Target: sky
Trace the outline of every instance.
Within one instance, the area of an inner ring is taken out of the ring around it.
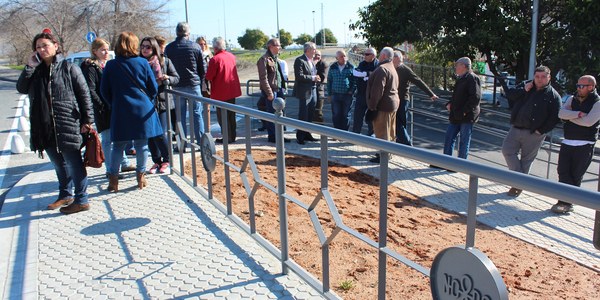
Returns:
[[[187,0],[188,8],[188,18],[193,36],[203,35],[211,39],[217,36],[223,36],[236,47],[238,37],[243,35],[248,28],[253,29],[258,28],[269,36],[277,34],[277,1],[279,8],[279,28],[291,32],[293,39],[302,33],[307,33],[312,36],[321,29],[322,24],[327,28],[331,29],[339,43],[350,43],[359,42],[363,40],[354,37],[355,32],[348,30],[348,24],[358,20],[358,9],[369,4],[370,0],[306,0],[302,1],[290,0]],[[169,27],[175,29],[176,24],[181,21],[185,21],[185,0],[169,0],[167,7],[170,11],[167,21]],[[313,32],[313,15],[315,30]],[[323,10],[320,8],[323,3]]]

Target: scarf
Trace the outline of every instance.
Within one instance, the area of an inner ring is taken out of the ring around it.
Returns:
[[[33,94],[34,98],[31,103],[30,119],[31,125],[31,136],[30,138],[31,150],[35,152],[37,151],[39,156],[43,159],[43,150],[50,147],[56,146],[55,136],[52,122],[50,106],[51,108],[49,87],[50,75],[50,68],[43,61],[35,70],[32,78],[34,86],[33,89]]]
[[[159,59],[158,60],[158,56],[154,55],[148,59],[148,61],[154,73],[156,80],[159,85],[162,83],[162,79],[163,75]]]

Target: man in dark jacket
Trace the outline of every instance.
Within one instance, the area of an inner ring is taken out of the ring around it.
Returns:
[[[598,130],[600,126],[600,97],[596,92],[596,79],[592,76],[586,75],[579,78],[577,85],[577,93],[573,96],[569,98],[561,108],[558,115],[560,119],[565,120],[564,129],[564,138],[561,144],[557,169],[559,177],[559,182],[576,186],[580,186],[584,175],[591,163],[593,157],[595,144],[598,137]],[[558,201],[551,209],[554,213],[567,213],[573,210],[573,204],[562,201]]]
[[[408,110],[410,102],[409,93],[410,83],[417,85],[420,89],[428,95],[432,101],[436,101],[439,97],[433,93],[431,89],[425,84],[422,79],[415,74],[411,68],[403,64],[403,54],[399,51],[395,51],[393,61],[399,76],[399,87],[398,89],[400,101],[400,105],[397,112],[396,119],[396,142],[412,146],[412,141],[406,128],[408,116]]]
[[[455,62],[455,72],[457,76],[457,80],[454,87],[451,100],[445,105],[449,113],[449,123],[445,137],[444,150],[444,154],[448,155],[452,155],[457,135],[460,134],[458,157],[466,159],[468,155],[473,126],[478,119],[480,112],[481,90],[480,78],[471,71],[471,60],[467,57],[462,57]]]
[[[180,77],[180,81],[174,88],[175,90],[197,96],[202,96],[201,89],[201,85],[205,78],[205,71],[202,55],[202,51],[199,45],[189,40],[190,30],[189,24],[184,22],[177,23],[176,32],[177,36],[176,40],[167,45],[165,49],[165,54],[171,61]],[[194,132],[196,140],[200,139],[201,135],[204,131],[204,124],[202,114],[202,106],[198,101],[193,101]],[[181,122],[184,134],[187,136],[187,104],[177,101],[176,105],[181,113]]]
[[[378,52],[373,48],[367,48],[364,53],[364,59],[356,68],[352,74],[355,78],[357,91],[354,106],[352,132],[357,133],[361,133],[365,117],[365,113],[367,112],[367,91],[367,82],[371,73],[379,66],[379,61],[376,57]],[[368,126],[368,131],[367,135],[373,135],[373,127],[372,122],[366,122]]]
[[[521,84],[514,89],[509,90],[507,94],[512,105],[511,120],[511,127],[503,142],[502,149],[502,153],[507,163],[509,169],[515,171],[527,174],[545,138],[546,134],[552,130],[559,121],[558,115],[561,100],[560,95],[550,86],[551,75],[550,69],[544,66],[540,66],[535,69],[534,76],[534,80],[525,84]],[[506,194],[513,197],[519,196],[523,190],[512,187]]]
[[[296,58],[294,64],[295,83],[294,88],[294,95],[299,99],[299,104],[298,119],[302,121],[312,122],[315,110],[316,94],[316,84],[321,83],[321,78],[317,75],[315,66],[313,60],[314,54],[316,50],[316,44],[310,42],[304,43],[304,54]],[[296,134],[297,144],[305,144],[306,141],[318,141],[310,133],[302,130],[297,130]]]

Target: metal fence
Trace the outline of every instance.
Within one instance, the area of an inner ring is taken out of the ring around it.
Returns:
[[[189,140],[181,135],[182,123],[178,124],[179,130],[178,143],[187,142],[192,145],[191,150],[187,155],[180,150],[179,155],[179,168],[173,166],[172,171],[180,176],[191,185],[229,218],[281,261],[282,274],[287,274],[291,269],[328,298],[337,298],[331,290],[329,248],[332,242],[341,231],[367,244],[378,252],[378,299],[384,299],[386,294],[387,264],[388,259],[397,261],[427,276],[431,270],[387,247],[388,172],[389,154],[397,155],[428,164],[432,164],[469,175],[469,181],[465,243],[466,248],[475,246],[476,215],[479,177],[499,183],[527,190],[546,196],[559,199],[596,210],[596,220],[593,240],[596,247],[600,249],[600,199],[600,193],[501,169],[420,149],[285,117],[282,114],[283,105],[274,105],[277,113],[271,114],[241,106],[190,95],[172,90],[165,90],[175,96],[176,105],[188,105],[188,111],[192,111],[193,100],[221,108],[223,127],[227,127],[226,111],[232,111],[243,116],[245,124],[245,145],[246,159],[242,167],[235,166],[229,160],[229,153],[227,131],[223,131],[223,157],[219,156],[214,149],[214,144],[205,143],[210,136],[205,134],[202,146],[195,142],[193,120],[189,121]],[[378,242],[345,225],[343,217],[337,210],[335,199],[330,195],[327,178],[328,170],[328,151],[330,138],[356,145],[378,150],[381,156],[379,179],[379,235]],[[284,126],[288,126],[320,135],[320,162],[321,168],[320,191],[315,201],[308,206],[286,193],[286,170],[284,134]],[[309,215],[316,230],[322,250],[322,279],[321,283],[289,257],[288,204],[300,207]],[[252,148],[251,117],[275,123],[276,143],[277,188],[259,179],[258,169],[252,167]],[[279,207],[280,248],[276,247],[256,231],[256,214],[254,208],[254,192],[262,187],[277,195]],[[221,161],[225,166],[223,170],[227,197],[225,207],[213,197],[213,192],[211,172],[206,171],[208,183],[205,187],[198,186],[196,175],[199,171],[196,166],[196,154],[200,150],[203,157]],[[230,177],[235,174],[247,182],[246,172],[252,172],[255,181],[248,190],[249,225],[233,213],[231,194],[229,190]],[[326,201],[335,222],[335,227],[331,235],[327,236],[320,225],[315,207],[321,201]],[[192,179],[187,178],[184,173],[187,156],[190,155]],[[169,119],[169,140],[175,132],[171,127]],[[204,121],[208,122],[209,112],[204,110]]]

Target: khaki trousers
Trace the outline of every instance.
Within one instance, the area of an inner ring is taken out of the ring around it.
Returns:
[[[378,111],[377,115],[373,121],[373,127],[374,133],[377,138],[389,141],[394,141],[396,136],[396,111],[388,112]]]

